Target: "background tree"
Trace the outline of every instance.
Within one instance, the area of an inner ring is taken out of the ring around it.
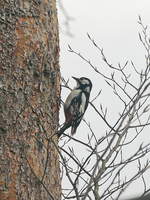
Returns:
[[[64,183],[63,190],[63,199],[75,199],[80,200],[93,199],[97,200],[122,199],[125,191],[137,181],[141,181],[141,187],[143,191],[140,199],[144,199],[144,197],[150,190],[149,182],[146,177],[150,168],[149,152],[150,152],[150,141],[143,142],[143,135],[145,131],[149,134],[150,116],[149,109],[150,63],[150,40],[147,26],[144,26],[140,17],[139,18],[139,23],[142,29],[142,33],[139,34],[139,38],[146,52],[145,57],[145,65],[140,72],[132,62],[127,61],[122,66],[120,63],[116,66],[111,64],[105,54],[103,49],[99,47],[89,34],[88,35],[89,40],[99,53],[104,63],[102,67],[97,67],[88,59],[80,53],[69,46],[69,51],[79,57],[91,67],[100,78],[103,78],[108,86],[113,92],[118,102],[119,113],[116,119],[111,116],[109,111],[105,105],[96,103],[101,101],[101,91],[91,100],[90,104],[97,116],[100,122],[104,121],[104,125],[102,128],[102,123],[96,128],[102,134],[96,135],[94,132],[90,124],[85,121],[86,124],[89,129],[87,137],[85,140],[80,140],[65,134],[60,147],[61,151],[60,153],[62,166],[62,176],[67,184]],[[64,87],[69,88],[68,82],[64,80]],[[112,92],[109,97],[113,97]]]
[[[57,13],[55,0],[39,1],[15,0],[9,1],[2,0],[0,4],[0,200],[8,200],[25,199],[23,200],[36,199],[42,200],[49,199],[60,199],[60,186],[58,154],[56,150],[55,145],[57,146],[57,138],[54,134],[58,127],[59,98],[60,94],[60,85],[59,56],[59,47]],[[53,144],[51,141],[53,138]]]

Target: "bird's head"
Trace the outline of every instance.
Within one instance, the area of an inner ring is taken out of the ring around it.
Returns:
[[[85,92],[89,93],[90,94],[92,88],[92,84],[91,80],[85,77],[78,78],[74,77],[71,77],[76,80],[77,84],[77,87],[75,88],[78,88],[84,91]]]

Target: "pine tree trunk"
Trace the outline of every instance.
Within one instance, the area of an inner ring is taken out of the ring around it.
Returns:
[[[58,127],[58,121],[60,86],[59,55],[59,42],[56,4],[55,0],[1,0],[0,3],[0,200],[59,200],[61,191],[60,186],[60,173],[57,146],[58,140],[55,134]]]

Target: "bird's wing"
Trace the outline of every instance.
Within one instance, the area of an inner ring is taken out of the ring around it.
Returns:
[[[79,97],[81,99],[74,99],[74,103],[71,105],[75,106],[71,109],[73,113],[72,112],[73,116],[72,125],[71,131],[71,134],[74,135],[76,131],[76,130],[80,123],[82,119],[85,112],[86,106],[86,102],[87,104],[85,94],[84,95],[83,91]]]
[[[86,101],[86,97],[84,93],[79,89],[72,92],[71,92],[69,96],[68,96],[64,105],[64,109],[65,115],[67,119],[68,122],[68,118],[77,117],[84,114],[87,102]]]

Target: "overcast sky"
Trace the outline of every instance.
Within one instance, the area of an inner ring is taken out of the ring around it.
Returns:
[[[97,67],[101,70],[108,71],[104,68],[104,64],[102,60],[100,55],[90,42],[86,34],[89,33],[99,46],[103,48],[105,55],[111,63],[115,66],[119,63],[124,64],[128,60],[132,60],[136,66],[139,70],[145,66],[145,51],[139,39],[138,34],[142,29],[138,23],[138,16],[140,15],[145,25],[150,25],[150,0],[112,0],[114,1],[106,0],[63,0],[63,4],[67,12],[70,17],[74,18],[74,20],[70,21],[70,30],[74,37],[68,37],[64,32],[65,27],[63,26],[64,18],[59,10],[60,36],[61,54],[60,59],[61,71],[62,75],[65,79],[69,79],[71,87],[74,87],[75,82],[70,76],[82,77],[81,76],[89,77],[93,83],[93,89],[91,94],[91,98],[95,96],[101,88],[102,89],[101,102],[106,104],[106,107],[110,108],[110,113],[115,115],[116,107],[118,107],[118,101],[112,98],[110,102],[109,96],[112,95],[108,89],[108,87],[102,77],[98,76],[90,67],[77,56],[73,54],[68,52],[68,44],[74,49],[80,52],[88,58]],[[62,98],[65,99],[69,91],[65,89],[62,92]],[[87,118],[90,115],[86,114]],[[135,78],[133,74],[133,79]]]
[[[63,0],[63,4],[69,16],[75,19],[70,22],[70,30],[74,37],[70,37],[64,34],[65,27],[63,26],[64,18],[59,9],[60,36],[61,52],[60,62],[62,75],[65,79],[69,79],[71,87],[73,87],[75,83],[71,78],[71,76],[82,77],[82,76],[89,77],[93,83],[93,88],[91,98],[95,96],[100,89],[102,89],[102,93],[100,101],[102,104],[109,108],[110,116],[114,117],[119,113],[118,101],[113,100],[112,94],[107,89],[106,85],[103,79],[96,74],[90,67],[77,56],[68,52],[68,44],[74,49],[80,52],[88,58],[98,67],[104,66],[100,55],[92,45],[87,37],[87,33],[89,33],[99,46],[103,48],[106,56],[112,64],[116,65],[120,62],[122,64],[131,59],[140,70],[145,64],[144,56],[145,52],[139,40],[138,34],[141,30],[140,26],[138,23],[138,16],[140,15],[145,25],[150,25],[150,0],[80,0]],[[103,122],[97,121],[92,109],[88,108],[85,117],[93,126],[99,135],[98,129],[98,125],[104,126]],[[82,123],[76,136],[78,138],[83,138],[77,134],[83,132],[84,124]],[[62,99],[65,99],[69,91],[64,89],[62,90]],[[60,122],[63,122],[63,112],[61,112],[60,118]],[[140,184],[135,186],[140,189]],[[101,135],[105,134],[102,130]],[[103,130],[105,131],[105,126]]]
[[[60,58],[61,70],[62,74],[67,80],[69,77],[71,86],[75,85],[74,80],[70,79],[72,75],[78,77],[82,76],[86,76],[90,78],[95,86],[98,85],[100,86],[93,89],[92,94],[93,96],[101,89],[107,85],[104,82],[96,73],[92,71],[90,67],[78,57],[68,52],[68,44],[74,49],[80,52],[92,61],[95,66],[102,69],[103,63],[100,55],[92,45],[87,37],[87,33],[89,33],[99,46],[103,48],[105,54],[108,59],[113,65],[117,65],[119,63],[123,64],[128,60],[132,60],[138,69],[144,68],[145,64],[145,51],[139,40],[138,33],[142,30],[138,22],[138,16],[140,15],[145,25],[150,25],[150,0],[112,0],[114,1],[106,0],[63,0],[63,4],[65,8],[68,13],[74,20],[70,21],[70,30],[73,35],[72,38],[64,34],[64,31],[60,31],[61,57]],[[64,18],[60,16],[60,30],[63,30],[65,29],[62,24],[64,22]]]
[[[138,64],[142,63],[139,53],[142,51],[140,43],[138,37],[138,32],[140,31],[140,27],[137,22],[139,14],[142,18],[144,23],[148,25],[150,24],[150,14],[149,10],[150,6],[150,0],[112,0],[114,1],[106,0],[75,0],[77,1],[69,0],[63,0],[64,7],[65,7],[69,15],[74,18],[74,21],[70,21],[70,29],[74,36],[73,39],[61,34],[61,45],[64,47],[60,50],[62,51],[61,58],[62,73],[69,78],[71,73],[78,75],[78,73],[75,67],[83,67],[81,62],[76,58],[71,56],[67,51],[67,44],[69,44],[74,48],[79,50],[82,52],[87,53],[88,56],[92,58],[95,54],[89,45],[86,35],[87,32],[94,38],[101,47],[103,47],[108,57],[113,61],[117,63],[126,59],[134,59]],[[61,17],[60,22],[64,21]],[[60,27],[62,27],[61,22]]]

